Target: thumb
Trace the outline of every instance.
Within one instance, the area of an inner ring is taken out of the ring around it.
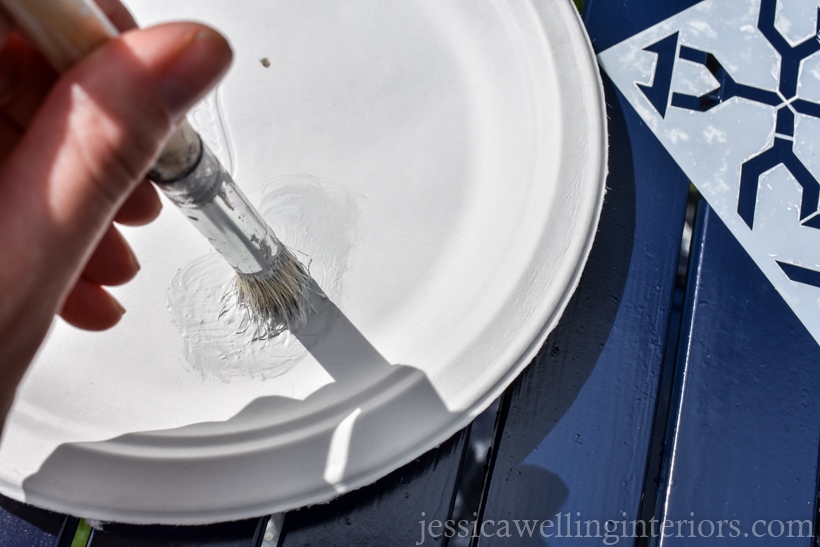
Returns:
[[[175,123],[222,76],[230,62],[231,50],[225,39],[205,26],[189,23],[176,23],[130,32],[103,46],[60,78],[0,172],[0,246],[10,259],[0,262],[0,289],[15,286],[14,295],[3,294],[4,303],[0,308],[0,326],[6,323],[5,312],[22,309],[46,319],[46,328],[121,204],[150,168]],[[8,299],[23,299],[19,307]]]

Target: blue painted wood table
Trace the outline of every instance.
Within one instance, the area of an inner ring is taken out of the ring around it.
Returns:
[[[744,545],[813,545],[817,520],[818,454],[820,447],[820,347],[706,202],[697,203],[693,234],[684,233],[691,185],[681,169],[607,76],[603,76],[608,106],[611,160],[606,201],[594,246],[578,290],[557,327],[536,358],[487,415],[434,450],[374,484],[325,504],[294,511],[269,523],[269,517],[202,527],[139,527],[113,524],[92,533],[84,522],[5,500],[0,501],[0,543],[4,546],[253,546],[476,545],[719,545],[722,540]],[[598,53],[696,4],[696,0],[587,0],[583,17]]]

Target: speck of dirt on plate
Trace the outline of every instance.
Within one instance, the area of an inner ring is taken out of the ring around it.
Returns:
[[[261,59],[260,58],[260,62],[265,68],[269,68],[271,65],[269,58],[265,57]]]

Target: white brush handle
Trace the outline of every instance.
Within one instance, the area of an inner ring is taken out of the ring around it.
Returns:
[[[0,4],[12,19],[20,31],[32,45],[38,49],[58,72],[64,72],[80,60],[105,43],[117,37],[119,33],[93,0],[0,0]],[[172,182],[188,174],[195,166],[201,155],[201,140],[184,118],[169,140],[151,172],[151,179],[161,183]]]

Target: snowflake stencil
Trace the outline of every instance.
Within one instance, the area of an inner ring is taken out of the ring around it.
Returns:
[[[820,344],[820,154],[820,9],[817,1],[741,0],[706,0],[600,53],[598,62]]]

